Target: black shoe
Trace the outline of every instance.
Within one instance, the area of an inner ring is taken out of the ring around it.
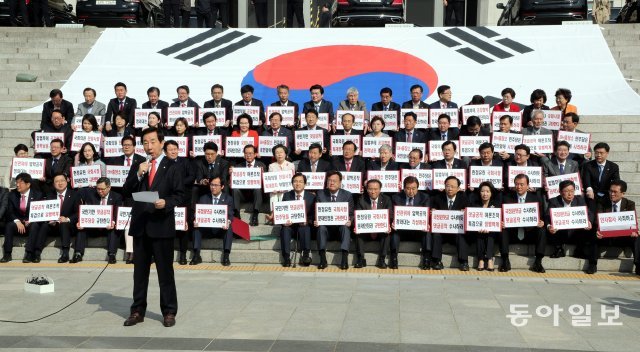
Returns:
[[[300,265],[305,266],[305,267],[310,265],[312,263],[312,259],[310,256],[309,251],[303,251],[303,253],[300,259]]]
[[[60,263],[65,263],[69,261],[69,256],[66,254],[62,254],[64,255],[61,255],[57,262]]]
[[[589,264],[587,270],[586,269],[586,274],[590,274],[591,275],[596,273],[597,271],[597,265],[595,264]]]
[[[188,263],[187,259],[186,258],[186,254],[180,254],[178,262],[181,265],[187,265]]]
[[[562,247],[558,247],[550,257],[553,258],[558,258],[565,257],[565,253],[563,248]]]
[[[198,254],[194,254],[190,262],[189,261],[189,265],[197,265],[201,263],[202,263],[202,259],[200,255]]]
[[[22,262],[25,263],[31,263],[33,262],[33,258],[31,254],[25,254],[23,259]]]
[[[544,268],[541,263],[542,262],[534,262],[534,263],[530,269],[531,271],[539,273],[544,273],[546,272]]]
[[[440,270],[444,269],[443,263],[439,260],[438,261],[434,261],[434,264],[432,265],[432,269],[436,270]]]
[[[397,254],[391,254],[389,261],[389,265],[388,265],[390,269],[398,269],[398,263]]]
[[[282,257],[284,257],[282,265],[284,267],[291,267],[292,263],[291,264],[291,259],[289,254],[287,254]]]
[[[41,259],[41,257],[39,253],[37,256],[36,254],[33,258],[33,263],[40,263]]]
[[[508,258],[504,259],[502,259],[501,263],[498,270],[500,271],[498,272],[507,272],[511,270],[511,267],[510,262]]]
[[[419,266],[421,270],[430,270],[431,268],[431,261],[427,258],[423,258],[421,261],[420,266]]]
[[[251,226],[258,226],[258,215],[257,213],[253,213],[251,216],[249,224]]]
[[[125,258],[125,263],[128,264],[133,264],[133,253],[129,252],[127,252]],[[185,265],[187,264],[186,258],[184,258],[184,264],[182,262],[179,264]]]
[[[469,271],[469,266],[467,262],[464,262],[460,264],[459,270],[462,271]]]
[[[340,267],[341,270],[346,270],[349,268],[348,263],[348,252],[343,250],[342,255]]]
[[[82,254],[78,253],[75,253],[72,259],[70,259],[69,263],[77,263],[82,261],[83,259],[83,258]]]
[[[113,254],[109,254],[108,257],[108,263],[111,264],[115,264],[117,263],[116,256]]]
[[[356,255],[356,261],[354,265],[354,268],[362,268],[366,266],[365,264],[364,266],[364,258],[359,255]]]
[[[230,266],[231,264],[229,257],[229,253],[224,253],[223,256],[221,264],[224,266]]]
[[[322,269],[320,270],[327,268],[328,265],[326,257],[326,252],[322,251],[318,254],[320,254],[320,262],[318,266],[318,269]]]
[[[376,263],[376,267],[378,267],[380,269],[387,269],[387,265],[385,261],[385,256],[378,256],[377,262]]]
[[[638,275],[640,275],[640,265],[638,264],[636,264],[635,270],[635,274]],[[9,260],[11,260],[11,256],[9,256]]]
[[[0,259],[0,263],[6,263],[12,261],[12,255],[10,254],[6,254]]]

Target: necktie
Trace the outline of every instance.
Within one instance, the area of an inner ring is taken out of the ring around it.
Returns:
[[[92,113],[92,111],[93,105],[91,105],[87,107],[87,111],[88,113]]]
[[[127,166],[131,166],[131,161],[130,157],[127,157]]]
[[[560,164],[559,166],[560,174],[563,175],[564,175],[564,164]]]
[[[525,235],[524,230],[524,228],[520,227],[521,228],[518,228],[517,236],[520,241],[524,240]],[[519,197],[519,202],[520,204],[525,203],[525,198],[523,197]]]
[[[312,163],[311,170],[312,172],[316,172],[316,163],[314,163],[313,165]]]
[[[55,169],[56,163],[57,165],[58,160],[59,159],[56,158],[52,159],[52,169]]]
[[[214,203],[212,204],[217,205],[218,205],[219,199],[218,197],[214,197]]]
[[[246,106],[250,106],[250,103],[249,102],[245,102],[244,105]]]
[[[408,204],[406,205],[410,206],[413,206],[413,197],[409,197],[408,200]]]
[[[389,111],[388,106],[384,106],[384,111],[388,111],[388,109]]]
[[[346,162],[346,171],[348,172],[350,171],[351,163],[352,162]]]
[[[278,136],[278,131],[273,130],[275,131],[273,131],[273,136]]]
[[[449,204],[448,209],[451,210],[453,206],[453,200],[449,200]]]
[[[151,162],[151,168],[149,171],[149,176],[148,180],[149,186],[150,188],[152,184],[155,176],[156,170],[156,159],[152,159]]]
[[[25,214],[26,212],[27,206],[26,197],[23,193],[23,195],[21,195],[20,206],[20,210],[22,214]]]
[[[539,129],[535,131],[535,135],[539,135],[540,133]]]
[[[331,200],[332,202],[336,202],[337,200],[337,199],[336,195],[331,195]]]
[[[63,203],[64,199],[64,195],[63,194],[59,194],[59,198],[60,208],[62,208]]]
[[[209,164],[209,171],[212,171],[214,168],[214,164]]]
[[[298,194],[297,196],[297,200],[301,200],[301,195]]]
[[[352,111],[356,109],[356,106],[355,105],[351,105],[351,107],[350,107]]]
[[[412,143],[412,132],[407,132],[407,143]]]
[[[247,166],[249,168],[253,167],[252,166],[252,163],[248,163]]]
[[[320,107],[320,104],[315,104],[314,106],[316,111],[319,111]]]
[[[377,201],[372,201],[372,210],[376,210],[377,208]]]
[[[601,182],[601,180],[604,168],[604,165],[598,165],[599,169],[599,173],[598,182]]]
[[[441,140],[444,140],[442,141],[446,140],[446,134],[441,134]]]
[[[612,207],[612,212],[618,212],[618,209],[617,204],[614,203]]]
[[[441,109],[446,109],[447,108],[447,104],[443,103],[441,103]]]
[[[213,131],[209,131],[209,136],[213,136],[214,134],[214,132]]]
[[[120,101],[119,107],[119,111],[123,111],[124,109],[124,102],[122,101]]]
[[[220,106],[221,108],[220,103],[216,103],[216,108],[220,108]]]
[[[107,200],[106,198],[102,198],[101,201],[101,205],[107,205]]]
[[[447,163],[447,169],[451,169],[452,168],[452,164],[448,162]]]
[[[181,107],[186,107],[186,105],[187,104],[183,103],[182,102]]]

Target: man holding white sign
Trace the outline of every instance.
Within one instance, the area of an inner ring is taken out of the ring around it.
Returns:
[[[597,253],[586,253],[583,249],[591,247],[591,242],[596,240],[595,232],[591,231],[594,218],[593,213],[589,210],[587,214],[588,219],[583,227],[564,230],[559,230],[554,227],[554,219],[550,216],[547,227],[550,234],[551,242],[556,248],[550,258],[558,258],[566,256],[563,246],[567,242],[571,241],[576,243],[576,248],[573,257],[583,257],[583,253],[587,254],[588,266],[586,271],[589,275],[595,273],[597,269]],[[586,207],[585,201],[583,197],[575,195],[575,183],[570,180],[565,180],[559,183],[560,195],[549,200],[549,209],[559,208]],[[574,218],[569,221],[583,220]]]
[[[414,112],[410,111],[404,115],[404,129],[400,129],[394,136],[396,142],[417,143],[427,143],[429,137],[425,132],[415,129],[417,121],[417,116]]]
[[[416,225],[416,222],[426,222],[426,229],[417,228],[410,230],[401,230],[395,227],[399,219],[394,215],[393,229],[396,230],[392,233],[391,242],[391,254],[389,267],[392,269],[397,269],[397,258],[400,242],[400,238],[406,239],[418,236],[421,238],[421,259],[419,267],[423,270],[427,270],[431,268],[431,260],[430,256],[431,248],[430,237],[431,239],[428,223],[430,214],[427,212],[423,218],[411,218],[411,225]],[[407,176],[403,182],[403,190],[392,197],[393,204],[397,207],[421,207],[426,211],[430,205],[430,198],[428,194],[419,191],[419,180],[413,176]]]
[[[432,203],[433,209],[440,210],[455,210],[460,211],[465,209],[469,203],[464,191],[461,191],[461,181],[454,176],[450,176],[445,179],[445,190],[436,196]],[[439,233],[433,233],[431,240],[431,253],[432,269],[441,271],[444,267],[442,263],[442,238],[443,234]],[[459,267],[461,271],[469,271],[467,258],[468,248],[466,240],[459,237],[467,235],[463,233],[454,235],[458,254]]]
[[[306,223],[297,223],[293,224],[289,221],[282,226],[280,233],[280,243],[283,260],[282,267],[291,267],[291,262],[290,251],[292,235],[296,232],[298,245],[298,250],[302,250],[302,255],[300,259],[300,264],[304,266],[309,266],[312,261],[310,255],[311,227],[315,219],[315,204],[316,198],[314,194],[310,192],[305,192],[305,186],[307,181],[306,176],[300,173],[296,173],[291,180],[293,190],[285,193],[282,198],[283,201],[303,200],[305,204],[306,218]]]
[[[392,202],[390,197],[381,193],[382,186],[382,182],[376,179],[371,179],[366,182],[366,188],[367,192],[360,198],[356,206],[356,217],[364,216],[361,214],[357,214],[357,211],[366,210],[381,210],[385,209],[389,212],[392,208]],[[361,260],[365,259],[364,242],[365,237],[375,241],[377,238],[379,245],[378,256],[376,266],[381,269],[386,269],[387,265],[385,261],[389,246],[389,242],[391,230],[388,216],[387,221],[387,231],[376,231],[364,233],[355,233],[356,237],[356,249],[357,257]],[[380,223],[369,220],[355,220],[361,222],[365,225],[377,225]],[[390,260],[389,264],[397,268],[397,255],[394,263]],[[372,214],[363,214],[367,216]]]
[[[294,118],[294,124],[285,126],[290,130],[294,125],[296,126],[298,125],[297,121],[299,114],[299,105],[296,103],[289,100],[289,86],[282,84],[276,87],[279,100],[269,105],[272,107],[286,107],[293,108]],[[280,122],[282,122],[282,116],[280,116]],[[289,147],[293,146],[290,142]]]
[[[327,266],[326,253],[326,246],[329,235],[334,233],[338,233],[340,237],[340,246],[342,254],[340,268],[344,270],[348,268],[348,255],[350,243],[351,227],[354,214],[354,202],[351,192],[341,188],[342,174],[337,171],[329,171],[326,177],[326,189],[317,192],[316,199],[317,204],[333,202],[344,202],[348,203],[348,220],[342,225],[334,225],[330,226],[324,225],[319,225],[317,220],[313,223],[317,230],[317,239],[320,258],[319,269],[325,269]],[[366,266],[366,261],[362,258],[358,258],[354,267],[358,268]]]
[[[247,190],[243,189],[233,188],[234,214],[236,217],[240,217],[241,201],[249,201],[250,205],[248,211],[251,215],[249,226],[258,226],[258,215],[261,208],[263,199],[262,192],[262,188],[253,189]],[[257,154],[256,146],[249,144],[244,146],[243,150],[244,152],[244,160],[233,167],[229,168],[229,173],[232,173],[234,167],[241,168],[260,168],[263,172],[266,167],[261,161],[255,159]]]
[[[39,180],[42,192],[53,192],[53,176],[57,173],[64,173],[70,176],[70,169],[73,164],[73,159],[62,153],[64,149],[64,144],[62,140],[58,139],[55,139],[50,142],[50,151],[51,155],[45,161],[45,176]]]
[[[58,221],[52,221],[42,225],[41,231],[44,231],[41,237],[44,241],[47,235],[54,234],[59,234],[61,238],[61,245],[62,253],[58,260],[58,263],[65,263],[69,261],[69,250],[72,236],[75,232],[78,219],[78,210],[80,203],[80,198],[76,191],[68,188],[68,174],[59,173],[54,176],[53,181],[54,191],[46,197],[49,199],[58,200],[60,204],[60,215]]]

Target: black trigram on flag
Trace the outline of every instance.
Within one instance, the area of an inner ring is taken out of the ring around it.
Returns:
[[[226,29],[212,29],[161,50],[157,53],[170,56],[197,66],[203,66],[256,42],[262,39],[256,36],[250,35],[234,30],[230,30]]]
[[[495,61],[509,58],[519,54],[524,54],[533,51],[533,49],[508,38],[494,39],[502,35],[486,27],[469,27],[464,29],[473,31],[485,37],[486,39],[475,36],[460,28],[454,28],[448,29],[443,32],[438,32],[427,35],[438,42],[450,48],[454,49],[459,53],[472,60],[484,65]],[[496,43],[510,49],[518,54],[507,51],[496,45]]]

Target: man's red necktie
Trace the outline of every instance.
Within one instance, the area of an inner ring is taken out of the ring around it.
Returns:
[[[154,159],[152,160],[151,161],[151,168],[149,171],[149,175],[148,179],[149,183],[149,187],[151,187],[152,184],[156,173],[156,160]]]

